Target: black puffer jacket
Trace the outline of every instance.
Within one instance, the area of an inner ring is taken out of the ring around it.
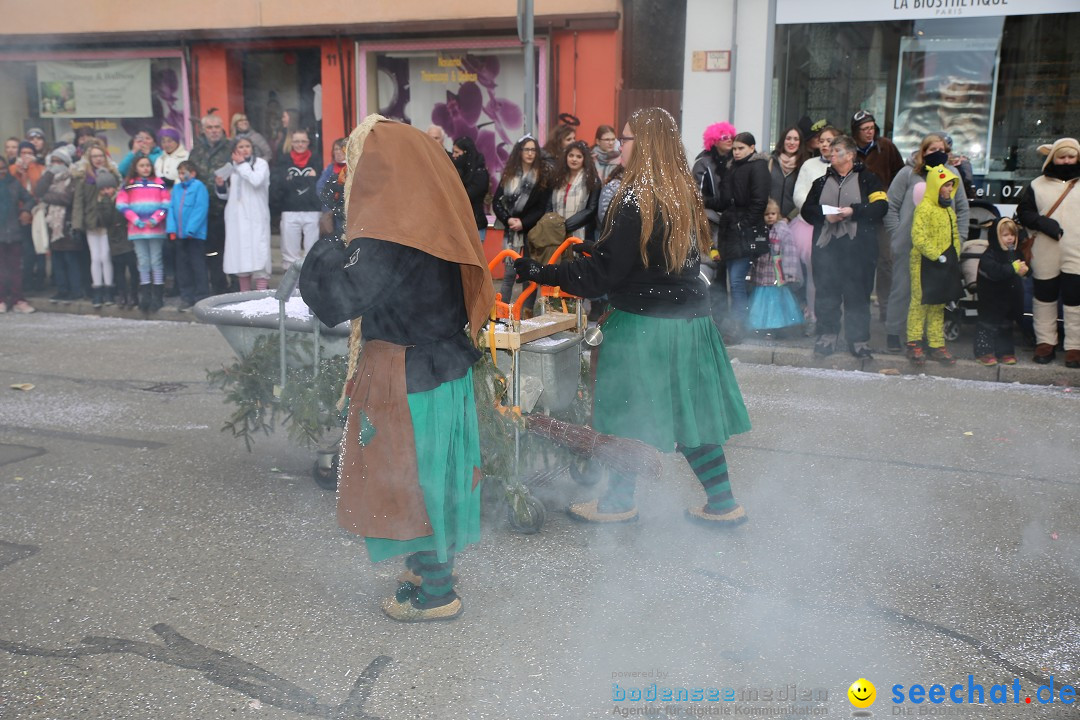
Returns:
[[[1020,278],[1011,263],[1021,258],[1016,249],[1006,250],[1002,248],[998,238],[999,219],[994,221],[988,233],[988,247],[979,260],[977,279],[978,314],[980,321],[996,323],[1019,319],[1023,311],[1023,290]]]
[[[485,229],[487,225],[487,219],[484,209],[484,201],[489,189],[490,178],[483,155],[478,151],[473,141],[468,136],[455,141],[455,145],[465,152],[453,160],[469,198],[478,229]]]
[[[755,235],[768,236],[764,220],[764,213],[768,202],[771,184],[771,178],[766,155],[755,153],[741,160],[734,160],[721,188],[721,208],[719,248],[722,259],[737,259],[749,256],[748,240]]]

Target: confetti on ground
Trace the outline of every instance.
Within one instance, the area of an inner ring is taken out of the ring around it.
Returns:
[[[878,371],[880,375],[897,376],[901,375],[901,373],[898,369],[894,368],[886,368]]]
[[[12,384],[10,387],[15,390],[26,391],[32,390],[35,386],[29,383],[21,383],[17,384]]]

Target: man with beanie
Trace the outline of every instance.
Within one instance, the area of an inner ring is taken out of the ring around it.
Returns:
[[[877,176],[883,189],[887,190],[896,176],[904,166],[904,161],[896,147],[888,138],[883,137],[873,115],[864,110],[859,110],[852,116],[851,127],[851,134],[855,141],[858,149],[858,160],[871,172]],[[892,265],[891,242],[889,234],[882,225],[878,228],[878,255],[876,281],[875,285],[880,319],[884,322],[892,283]]]
[[[35,151],[35,156],[38,162],[44,164],[46,153],[46,139],[44,131],[40,128],[35,127],[28,130],[26,134],[26,139],[33,147]]]
[[[228,292],[228,280],[222,268],[225,238],[225,200],[216,193],[214,181],[216,171],[223,166],[231,164],[231,147],[226,135],[222,118],[216,115],[208,114],[201,119],[203,133],[196,141],[190,155],[190,160],[200,171],[199,179],[207,189],[210,200],[207,222],[207,230],[205,246],[206,260],[211,288],[216,295]]]
[[[452,163],[441,148],[418,129],[371,114],[353,132],[348,141],[348,175],[345,186],[346,230],[343,238],[322,237],[310,249],[298,282],[304,300],[321,321],[331,326],[352,318],[346,392],[348,415],[343,435],[337,516],[339,525],[363,538],[371,561],[405,555],[398,591],[383,602],[383,612],[402,623],[452,619],[463,613],[462,601],[454,590],[454,556],[480,540],[481,462],[471,366],[482,356],[474,342],[487,320],[495,295],[469,199]]]

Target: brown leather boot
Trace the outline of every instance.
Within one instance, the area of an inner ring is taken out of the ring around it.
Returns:
[[[1049,364],[1054,360],[1056,355],[1054,346],[1047,343],[1040,343],[1036,345],[1033,359],[1036,364]]]

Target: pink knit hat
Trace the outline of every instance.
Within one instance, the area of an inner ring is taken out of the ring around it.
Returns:
[[[736,130],[734,126],[727,122],[720,122],[708,126],[705,130],[703,136],[704,147],[707,150],[712,148],[718,140],[725,136],[733,139],[736,134]]]

